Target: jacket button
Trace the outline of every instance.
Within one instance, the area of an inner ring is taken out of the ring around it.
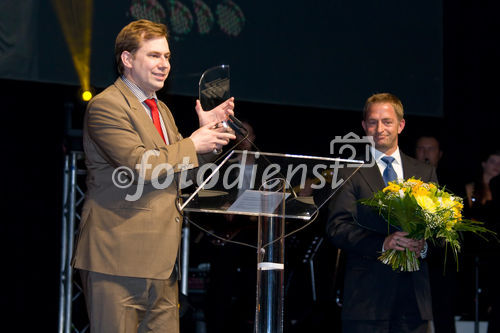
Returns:
[[[178,218],[177,216],[175,219],[176,222],[179,222],[180,220],[179,216]]]

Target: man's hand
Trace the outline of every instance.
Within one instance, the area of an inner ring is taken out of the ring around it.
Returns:
[[[411,251],[416,252],[418,258],[421,252],[424,248],[425,244],[425,240],[417,240],[405,237],[409,234],[405,232],[398,231],[389,235],[385,239],[383,245],[384,250],[393,249],[403,251],[407,248]]]
[[[210,152],[215,149],[219,149],[229,143],[230,140],[234,140],[236,138],[234,134],[226,131],[225,127],[217,126],[218,122],[214,121],[209,123],[192,133],[190,137],[193,142],[195,146],[196,152],[201,154]]]
[[[234,97],[230,98],[213,109],[209,111],[204,111],[199,100],[196,101],[195,109],[197,113],[199,120],[200,127],[207,125],[208,123],[225,121],[228,119],[228,115],[234,115]]]

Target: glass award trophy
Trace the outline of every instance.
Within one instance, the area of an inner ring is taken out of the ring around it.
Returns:
[[[203,110],[208,111],[214,108],[223,102],[230,98],[230,69],[228,65],[220,65],[206,70],[200,77],[199,86],[199,99]],[[224,127],[228,126],[225,120],[222,124]],[[215,149],[214,153],[219,153],[222,151]]]
[[[199,98],[203,109],[207,111],[212,109],[226,100],[230,97],[230,70],[229,65],[220,65],[206,70],[200,77],[199,86]]]
[[[230,70],[229,65],[220,65],[206,70],[200,77],[199,86],[199,99],[202,107],[205,111],[209,111],[228,99],[230,98]]]

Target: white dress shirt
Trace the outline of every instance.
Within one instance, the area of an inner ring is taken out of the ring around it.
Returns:
[[[404,176],[401,158],[399,147],[397,147],[396,151],[392,154],[391,155],[387,155],[379,151],[372,147],[370,147],[370,151],[376,162],[382,176],[387,164],[381,160],[384,156],[390,156],[394,158],[392,165],[397,175],[398,180],[403,180]]]

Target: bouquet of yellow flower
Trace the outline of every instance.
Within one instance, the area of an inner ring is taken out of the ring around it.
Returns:
[[[430,240],[434,242],[445,242],[446,247],[450,246],[456,260],[460,249],[459,232],[466,231],[474,232],[484,238],[481,233],[494,233],[482,226],[482,222],[462,219],[463,199],[454,195],[433,183],[426,183],[412,177],[405,181],[400,181],[389,182],[387,187],[375,193],[372,198],[359,200],[363,204],[375,208],[386,220],[388,224],[408,233],[408,238]],[[391,266],[393,270],[408,271],[417,271],[420,267],[415,252],[409,250],[401,251],[390,249],[382,253],[379,259],[384,263]]]

